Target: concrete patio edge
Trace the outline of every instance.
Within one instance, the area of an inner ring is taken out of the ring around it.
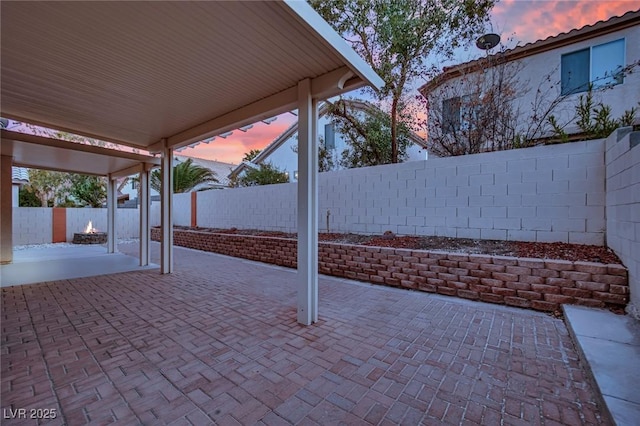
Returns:
[[[640,378],[640,322],[627,315],[618,315],[604,310],[567,305],[563,305],[566,325],[587,373],[587,377],[596,392],[601,413],[608,418],[610,423],[621,426],[634,425],[640,417],[640,396],[636,391]]]

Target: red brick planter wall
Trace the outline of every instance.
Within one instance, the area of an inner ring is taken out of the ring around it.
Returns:
[[[520,258],[500,256],[478,255],[375,247],[330,243],[319,243],[319,272],[323,274],[469,299],[547,311],[557,310],[561,304],[575,304],[602,308],[608,305],[626,306],[629,296],[627,270],[623,265]],[[174,230],[174,244],[181,246],[295,268],[297,259],[297,242],[293,239],[225,234],[216,234],[185,230]],[[154,227],[151,240],[160,241],[160,230]]]

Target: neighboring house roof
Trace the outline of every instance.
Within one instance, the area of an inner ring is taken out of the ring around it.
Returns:
[[[251,162],[255,164],[261,164],[275,151],[294,135],[298,132],[298,122],[296,121],[279,136],[263,149]],[[350,108],[366,112],[378,108],[373,105],[365,102],[352,100],[343,100]],[[414,132],[411,132],[409,136],[411,142],[426,149],[427,145],[426,141]],[[242,171],[246,170],[249,166],[242,162],[229,174],[229,178],[239,175]],[[318,117],[322,117],[328,113],[328,105],[325,101],[318,109]]]
[[[236,165],[231,163],[227,163],[218,161],[186,156],[180,155],[173,155],[177,163],[181,163],[190,159],[191,159],[194,164],[204,167],[214,172],[219,182],[209,186],[213,188],[229,187],[229,180],[228,176],[230,172]]]
[[[604,21],[599,21],[595,24],[589,25],[540,40],[510,49],[500,53],[488,56],[493,57],[500,55],[501,60],[513,61],[586,40],[638,25],[640,24],[640,10],[635,11],[630,11],[621,16],[616,16]],[[419,88],[419,92],[424,96],[434,89],[447,81],[474,70],[474,67],[478,66],[480,59],[471,61],[453,66],[444,68],[442,73]]]
[[[29,183],[29,178],[28,169],[23,167],[18,167],[12,166],[12,183],[15,184],[24,184]]]

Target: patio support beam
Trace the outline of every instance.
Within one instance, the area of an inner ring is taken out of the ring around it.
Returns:
[[[176,149],[208,137],[217,135],[291,110],[297,108],[298,96],[297,87],[290,88],[202,123],[172,136],[167,139],[169,147]],[[361,87],[366,84],[359,76],[355,75],[349,67],[345,66],[310,80],[310,94],[315,99],[324,99],[334,96],[343,92]],[[148,147],[147,150],[151,152],[160,152],[166,142],[160,141]]]
[[[12,262],[13,258],[12,223],[12,204],[13,200],[12,191],[12,156],[2,155],[0,157],[0,263],[4,264]]]
[[[297,258],[298,280],[298,296],[297,321],[304,325],[310,325],[318,320],[318,223],[317,219],[318,197],[317,185],[318,163],[317,134],[316,128],[317,116],[317,101],[312,97],[311,80],[305,79],[298,83],[298,188],[297,225],[298,229]]]
[[[167,144],[167,140],[163,138],[163,145],[161,161],[161,175],[162,179],[161,196],[161,228],[162,232],[161,245],[161,273],[166,274],[171,273],[173,269],[173,197],[173,150]]]
[[[140,228],[139,237],[140,241],[139,252],[140,266],[146,266],[150,264],[150,254],[149,250],[150,242],[150,192],[149,188],[150,182],[150,173],[147,165],[143,165],[139,173],[139,180],[138,184],[140,189],[140,207],[139,205],[140,219],[139,224]]]
[[[116,219],[117,197],[117,186],[115,180],[110,173],[107,178],[107,253],[115,253],[116,249]]]

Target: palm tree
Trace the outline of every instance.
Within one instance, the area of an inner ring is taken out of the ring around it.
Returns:
[[[182,193],[191,191],[197,186],[204,183],[214,183],[219,182],[215,172],[205,167],[193,163],[192,158],[182,162],[173,167],[173,187],[174,193]],[[151,173],[150,186],[161,194],[162,179],[160,170],[155,170]]]

